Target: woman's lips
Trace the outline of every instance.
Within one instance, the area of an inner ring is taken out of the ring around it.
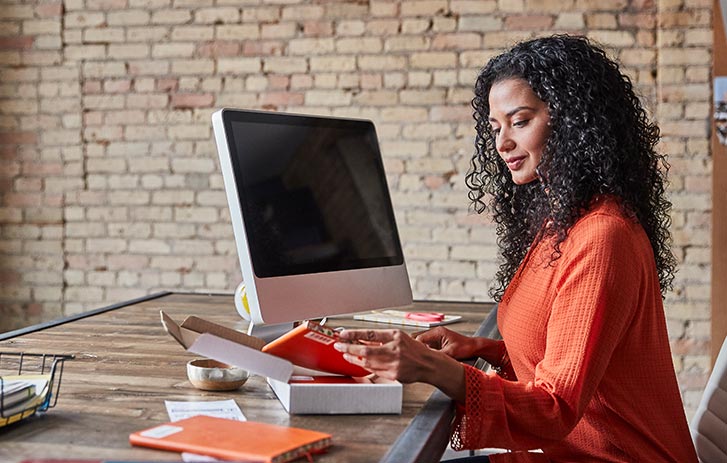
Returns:
[[[527,156],[523,156],[519,157],[513,157],[505,160],[506,163],[509,169],[513,171],[518,170],[524,164],[526,157]]]

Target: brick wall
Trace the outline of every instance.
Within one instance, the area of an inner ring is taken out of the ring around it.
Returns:
[[[82,188],[81,102],[80,98],[79,73],[76,67],[65,64],[62,39],[63,9],[61,2],[28,2],[13,4],[3,1],[0,10],[0,299],[0,326],[6,329],[42,321],[63,315],[65,253],[64,248],[64,191]]]
[[[425,1],[167,0],[0,0],[0,314],[0,328],[6,329],[106,305],[162,289],[230,292],[240,277],[210,125],[210,115],[217,107],[228,106],[370,118],[376,122],[416,298],[486,300],[496,254],[494,230],[484,217],[470,215],[463,181],[472,149],[473,126],[469,104],[475,75],[488,58],[520,39],[557,32],[584,33],[604,44],[633,78],[664,132],[662,148],[671,158],[675,250],[683,265],[666,303],[677,368],[688,410],[694,409],[709,370],[710,166],[707,125],[710,110],[711,0],[429,0]]]
[[[668,155],[672,167],[670,171],[674,249],[680,263],[674,291],[670,293],[665,304],[675,363],[687,411],[694,410],[699,402],[711,365],[710,340],[710,263],[711,179],[712,165],[709,141],[709,131],[711,103],[711,83],[712,5],[705,0],[689,1],[658,0],[657,25],[657,104],[655,114],[662,131],[662,151]]]

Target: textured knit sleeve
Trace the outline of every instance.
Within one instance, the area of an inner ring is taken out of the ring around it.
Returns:
[[[504,341],[498,341],[499,354],[497,360],[491,363],[494,370],[501,377],[512,381],[517,379],[517,377],[512,366],[508,351]]]
[[[643,266],[634,260],[637,233],[630,223],[618,217],[597,214],[585,217],[571,229],[568,239],[562,244],[562,255],[554,269],[555,294],[547,323],[545,356],[537,363],[533,381],[508,381],[494,374],[488,374],[466,366],[466,403],[458,406],[451,444],[457,449],[495,447],[517,450],[543,448],[561,440],[574,428],[591,400],[609,364],[613,352],[627,328],[638,304]]]

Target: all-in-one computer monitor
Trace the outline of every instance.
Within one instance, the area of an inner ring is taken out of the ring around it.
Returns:
[[[412,295],[374,126],[371,121],[244,110],[223,109],[213,113],[212,120],[243,279],[246,287],[250,318],[254,324],[273,324],[388,307],[399,307],[411,304]]]

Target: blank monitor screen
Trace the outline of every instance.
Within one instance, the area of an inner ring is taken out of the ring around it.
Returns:
[[[246,285],[252,320],[256,323],[272,323],[411,304],[411,292],[374,126],[372,121],[241,110],[223,109],[213,114],[213,122],[243,277]]]
[[[238,182],[238,194],[243,212],[254,272],[260,278],[401,264],[403,260],[373,123],[365,121],[313,118],[280,114],[238,113],[229,120],[229,133],[236,152],[232,159]]]

